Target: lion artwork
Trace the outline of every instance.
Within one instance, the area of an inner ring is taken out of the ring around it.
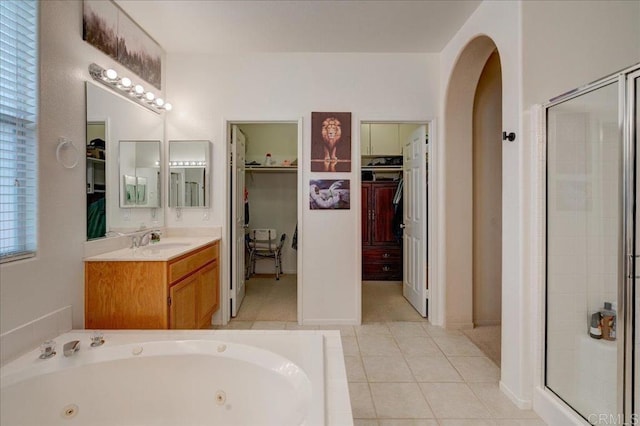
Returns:
[[[323,147],[325,155],[324,158],[325,161],[332,160],[337,160],[336,151],[337,145],[340,140],[342,132],[341,131],[341,124],[339,120],[334,117],[330,117],[325,119],[322,125],[322,137],[324,145]]]

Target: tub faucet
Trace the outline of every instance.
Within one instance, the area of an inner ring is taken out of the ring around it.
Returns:
[[[69,357],[79,350],[80,345],[80,341],[78,340],[73,340],[75,341],[71,341],[64,344],[63,351],[65,357]]]

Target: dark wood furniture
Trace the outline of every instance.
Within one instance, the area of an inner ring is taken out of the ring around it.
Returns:
[[[362,182],[362,280],[402,280],[403,269],[402,254],[402,240],[395,235],[393,227],[394,213],[393,199],[399,183],[390,181],[380,181],[376,182]]]

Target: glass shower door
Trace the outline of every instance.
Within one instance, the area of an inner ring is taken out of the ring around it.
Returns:
[[[629,99],[629,116],[630,120],[629,133],[629,138],[635,150],[636,167],[635,174],[635,186],[633,190],[636,199],[634,205],[635,213],[633,231],[634,246],[632,251],[633,261],[631,264],[631,287],[634,293],[633,297],[635,305],[635,315],[633,327],[635,333],[634,354],[634,364],[635,384],[640,384],[640,292],[637,287],[640,280],[640,202],[638,193],[640,192],[640,132],[639,128],[640,124],[640,70],[629,76],[627,92],[630,94]],[[640,391],[634,387],[632,390],[634,402],[633,412],[635,420],[640,420]]]
[[[622,239],[623,217],[623,144],[620,128],[619,84],[617,79],[610,80],[547,108],[547,237],[545,385],[589,422],[595,424],[605,415],[613,419],[622,414],[620,402],[623,388],[619,375],[620,351],[625,349],[618,344],[624,330],[618,318],[620,305],[619,289],[624,281]]]

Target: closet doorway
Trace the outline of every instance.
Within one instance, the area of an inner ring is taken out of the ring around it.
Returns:
[[[230,166],[231,194],[230,239],[232,246],[229,251],[231,259],[229,303],[230,315],[235,322],[276,321],[299,321],[298,296],[299,291],[297,229],[300,213],[299,208],[298,150],[300,142],[300,125],[299,121],[265,122],[234,122],[229,123],[231,161]],[[261,230],[272,230],[266,233],[271,241],[262,241],[259,237]],[[275,252],[280,243],[281,247],[276,260]],[[264,256],[269,249],[274,256]]]
[[[393,321],[417,321],[427,316],[428,291],[427,276],[427,228],[428,224],[427,197],[428,126],[426,122],[361,122],[361,163],[362,181],[361,185],[362,263],[362,322]]]

